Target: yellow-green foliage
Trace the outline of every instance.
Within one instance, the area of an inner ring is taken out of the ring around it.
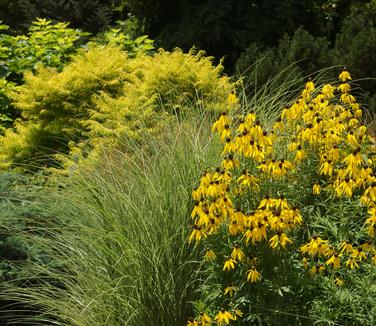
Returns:
[[[232,87],[227,77],[221,77],[222,65],[214,67],[210,58],[205,56],[203,52],[183,54],[179,49],[172,52],[160,51],[154,56],[141,55],[132,59],[119,48],[108,46],[104,47],[94,47],[76,56],[71,64],[67,65],[62,72],[42,67],[35,75],[29,73],[25,75],[25,84],[19,87],[13,97],[15,104],[22,114],[22,120],[16,123],[14,130],[9,130],[0,140],[1,151],[0,160],[7,166],[17,163],[49,164],[54,160],[71,164],[79,158],[98,155],[101,146],[116,143],[116,138],[125,136],[135,138],[141,137],[143,132],[153,131],[175,113],[192,109],[221,110],[226,108],[226,99]],[[67,160],[59,153],[70,153],[73,160]]]
[[[115,133],[119,136],[125,135],[138,136],[140,130],[147,130],[154,129],[160,122],[165,121],[172,114],[193,109],[200,110],[224,110],[227,104],[226,99],[232,87],[227,77],[221,77],[222,66],[213,67],[210,57],[205,57],[203,52],[183,54],[179,49],[172,52],[160,51],[154,56],[139,56],[131,61],[132,82],[124,85],[124,91],[122,96],[115,98],[107,94],[102,94],[97,97],[95,110],[92,114],[91,125],[92,137],[98,136],[98,128],[106,135]]]
[[[102,92],[115,96],[122,91],[122,87],[128,75],[125,70],[127,66],[127,56],[116,48],[106,47],[108,48],[94,48],[87,52],[76,56],[74,61],[70,64],[60,73],[50,68],[41,68],[35,76],[30,72],[25,74],[25,84],[19,87],[17,92],[12,95],[16,106],[20,111],[23,119],[16,122],[14,130],[8,130],[0,140],[1,148],[1,159],[6,166],[13,163],[44,164],[51,162],[51,153],[68,152],[68,141],[80,139],[88,131],[84,122],[90,118],[89,109],[94,106],[93,95]]]

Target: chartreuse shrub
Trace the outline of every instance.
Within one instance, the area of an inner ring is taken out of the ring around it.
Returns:
[[[128,137],[141,140],[143,134],[149,132],[156,133],[160,126],[178,112],[193,110],[220,110],[227,105],[227,97],[233,87],[227,77],[221,77],[222,65],[213,66],[210,57],[204,56],[203,52],[183,54],[179,49],[172,52],[160,51],[153,56],[140,55],[131,60],[127,53],[116,47],[108,46],[96,46],[75,56],[71,64],[67,65],[61,72],[47,68],[40,68],[37,74],[25,73],[25,85],[19,87],[13,95],[14,102],[17,108],[21,112],[22,118],[16,122],[14,130],[7,130],[4,137],[0,138],[2,163],[7,166],[33,163],[36,167],[45,164],[59,164],[63,163],[67,166],[75,165],[81,159],[90,155],[93,159],[98,156],[101,147],[115,144],[117,138]],[[69,161],[59,154],[70,154]]]
[[[89,109],[94,106],[93,101],[93,96],[101,91],[111,93],[114,97],[121,92],[121,87],[125,82],[127,63],[127,56],[118,49],[109,47],[104,49],[96,48],[75,57],[74,61],[60,73],[50,68],[40,68],[37,74],[25,73],[25,84],[19,87],[17,92],[13,96],[15,105],[20,111],[23,118],[16,121],[13,129],[8,129],[1,139],[2,147],[1,157],[7,164],[28,163],[33,160],[35,164],[44,164],[51,161],[51,156],[57,151],[68,152],[68,140],[76,140],[83,135],[85,129],[82,123],[90,118]]]
[[[9,27],[0,23],[0,58],[1,62],[0,73],[0,119],[2,127],[9,127],[10,123],[17,117],[17,113],[12,105],[9,95],[16,85],[23,83],[23,73],[27,71],[36,71],[38,66],[55,67],[60,70],[69,60],[72,54],[76,52],[77,48],[77,42],[84,36],[89,34],[68,27],[69,23],[57,23],[53,25],[51,21],[44,19],[38,19],[31,24],[27,34],[14,36],[5,33]]]
[[[351,75],[346,69],[339,75],[340,83],[315,86],[314,81],[308,81],[299,98],[284,108],[273,124],[260,120],[254,110],[241,115],[237,110],[222,113],[212,127],[222,145],[222,161],[219,165],[206,168],[192,193],[194,207],[191,214],[193,227],[188,242],[202,249],[206,268],[207,280],[198,290],[202,298],[195,303],[196,317],[188,318],[188,325],[233,324],[255,323],[276,325],[309,324],[326,320],[330,323],[359,323],[375,319],[374,290],[368,288],[376,276],[376,249],[374,243],[376,220],[375,146],[362,121],[362,109],[351,92]],[[373,295],[368,299],[361,294]]]
[[[121,47],[125,51],[126,51],[129,57],[134,57],[141,53],[148,54],[152,54],[155,49],[153,43],[155,42],[147,37],[149,36],[145,35],[137,36],[135,32],[132,33],[132,30],[128,31],[123,31],[121,27],[127,23],[132,24],[132,21],[118,22],[123,24],[119,26],[121,28],[111,28],[105,32],[100,34],[89,43],[95,45],[101,44]]]
[[[207,140],[210,135],[210,125],[206,116],[192,114],[188,123],[174,123],[167,127],[162,137],[145,136],[141,144],[130,140],[122,140],[126,152],[107,148],[99,164],[87,166],[71,178],[59,179],[67,185],[60,191],[51,189],[41,206],[46,221],[37,225],[39,230],[28,239],[42,248],[50,264],[36,263],[23,266],[34,278],[23,278],[29,281],[29,287],[10,288],[0,293],[0,298],[19,303],[24,308],[8,318],[9,322],[21,325],[53,324],[58,325],[156,325],[184,325],[188,316],[192,315],[191,301],[196,299],[195,290],[201,281],[200,264],[186,240],[189,234],[190,191],[203,166],[214,164],[220,158],[217,154],[218,144],[208,144]],[[40,313],[33,317],[28,315],[30,309]],[[6,308],[12,310],[11,305],[3,309],[3,314],[7,315]]]

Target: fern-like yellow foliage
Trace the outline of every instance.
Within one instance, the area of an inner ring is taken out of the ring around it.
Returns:
[[[68,167],[85,157],[97,158],[101,147],[115,145],[119,137],[131,137],[137,140],[146,132],[155,132],[175,114],[183,111],[196,110],[226,110],[226,98],[233,86],[227,77],[221,77],[223,66],[213,66],[211,58],[200,52],[192,51],[186,54],[179,50],[169,52],[161,50],[153,56],[141,55],[131,59],[119,48],[107,46],[105,47],[94,47],[77,55],[71,64],[67,65],[62,72],[42,67],[35,75],[29,73],[25,75],[25,84],[17,89],[13,96],[14,103],[21,112],[23,119],[15,124],[14,130],[8,130],[4,137],[0,137],[0,161],[6,166],[17,164],[49,165],[53,162]]]

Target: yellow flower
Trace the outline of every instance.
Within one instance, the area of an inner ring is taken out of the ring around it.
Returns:
[[[326,262],[327,265],[332,265],[333,269],[335,270],[340,268],[340,257],[343,255],[341,254],[336,253],[332,255]]]
[[[216,315],[214,319],[217,323],[219,325],[221,325],[226,324],[226,325],[230,323],[230,320],[235,320],[235,318],[231,313],[227,311],[222,308]]]
[[[345,178],[344,180],[339,180],[337,179],[334,184],[335,190],[338,197],[340,197],[344,195],[348,197],[352,197],[353,191],[355,184],[354,180],[353,180],[349,178]]]
[[[204,313],[200,313],[200,315],[198,319],[199,319],[200,323],[199,325],[202,326],[209,326],[211,324],[212,320],[208,315]]]
[[[231,257],[235,262],[236,260],[241,261],[243,260],[245,256],[241,248],[237,245],[235,245],[231,254]]]
[[[334,279],[334,281],[335,285],[340,286],[341,286],[345,283],[344,282],[341,278],[337,277]]]
[[[225,126],[224,124],[224,127],[222,131],[220,131],[220,139],[222,144],[225,144],[226,140],[226,139],[231,137],[231,132],[230,127],[227,123]]]
[[[227,100],[228,104],[233,105],[237,103],[237,99],[235,91],[231,91],[229,95],[228,96]]]
[[[342,82],[345,82],[349,80],[352,80],[350,73],[344,68],[344,70],[340,73],[339,78]]]
[[[237,180],[238,183],[243,186],[248,187],[253,187],[258,188],[258,179],[250,174],[249,171],[245,170],[244,170],[242,174]]]
[[[299,145],[299,143],[294,141],[293,141],[287,145],[289,146],[287,147],[290,152],[292,152],[296,151]]]
[[[321,186],[318,184],[314,184],[313,187],[313,194],[316,194],[317,195],[321,193]]]
[[[254,266],[249,270],[248,269],[247,281],[250,281],[251,283],[255,283],[261,280],[261,274],[256,270]]]
[[[331,176],[333,172],[333,168],[332,161],[330,160],[328,160],[323,163],[322,163],[320,168],[319,173],[324,175]]]
[[[191,243],[194,239],[197,243],[198,242],[200,241],[202,237],[206,237],[206,235],[201,229],[201,227],[196,224],[195,226],[194,224],[194,229],[191,234],[188,240],[188,243]]]
[[[345,251],[348,254],[352,252],[353,251],[353,247],[350,241],[345,241],[347,242],[342,242],[340,246],[341,253]]]
[[[315,235],[314,235],[309,243],[302,246],[300,248],[303,254],[306,253],[313,256],[318,255],[323,255],[326,250],[327,250],[328,246],[327,241],[328,243],[328,240],[324,240],[319,237]]]
[[[328,154],[328,158],[330,159],[334,162],[338,161],[340,156],[339,152],[338,145],[334,145],[333,148],[329,149]]]
[[[226,137],[225,140],[225,144],[223,149],[222,154],[223,155],[230,153],[234,153],[235,151],[235,143],[233,143],[231,137]]]
[[[226,170],[231,170],[238,166],[239,166],[239,160],[235,158],[234,157],[231,153],[229,154],[228,154],[226,159],[222,161],[222,167]]]
[[[325,84],[327,85],[324,85],[322,89],[322,93],[324,94],[327,99],[330,99],[334,97],[334,87],[329,84]]]
[[[276,249],[279,245],[283,248],[285,247],[287,243],[292,243],[292,240],[289,239],[286,234],[285,234],[280,231],[278,231],[276,235],[272,237],[269,241],[270,245],[273,249]]]
[[[230,258],[226,260],[224,264],[223,271],[230,271],[230,270],[235,268],[235,265],[236,261]]]
[[[228,294],[231,296],[229,297],[233,297],[234,293],[237,289],[237,287],[233,285],[231,285],[229,286],[224,289],[224,293],[225,295]]]
[[[352,257],[351,257],[345,262],[346,266],[347,267],[351,269],[354,269],[359,267],[358,262],[360,262]]]
[[[217,132],[221,133],[225,128],[225,126],[229,126],[230,124],[230,119],[227,113],[225,112],[223,112],[218,120],[213,124],[212,128],[212,132]]]
[[[244,316],[243,315],[243,312],[239,309],[238,308],[233,310],[234,314],[234,320],[236,320],[238,315],[240,317]]]
[[[321,264],[313,266],[309,271],[309,273],[312,277],[313,276],[317,274],[321,274],[325,270],[325,266],[322,264]]]
[[[190,318],[187,323],[187,326],[198,326],[198,322],[192,318]]]
[[[296,151],[295,161],[299,162],[303,160],[305,157],[306,156],[305,151],[300,148],[299,150],[299,148],[300,144],[298,147],[297,153]]]
[[[315,88],[315,86],[311,79],[309,77],[309,81],[306,83],[305,90],[309,93],[313,92]]]
[[[338,90],[342,93],[345,94],[349,92],[350,92],[351,88],[349,84],[347,83],[343,83],[338,86]]]
[[[364,252],[362,247],[359,247],[355,249],[352,252],[352,258],[357,259],[359,261],[365,260],[366,258],[366,253]]]
[[[342,103],[346,104],[350,104],[350,105],[356,102],[355,97],[350,94],[346,93],[345,93],[341,95],[340,99]]]

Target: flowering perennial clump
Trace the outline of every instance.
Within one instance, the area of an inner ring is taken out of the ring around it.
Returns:
[[[310,277],[320,277],[325,274],[338,286],[345,284],[342,270],[356,269],[365,261],[376,263],[376,250],[373,244],[376,226],[376,179],[374,175],[375,159],[375,146],[362,121],[362,109],[351,92],[351,75],[345,68],[339,76],[339,85],[326,84],[319,88],[309,79],[299,98],[291,105],[283,109],[279,118],[270,126],[259,120],[255,112],[251,111],[244,116],[239,115],[235,106],[222,113],[212,127],[212,132],[217,133],[222,146],[222,160],[218,167],[210,168],[205,171],[193,193],[194,207],[192,212],[193,228],[188,241],[197,245],[202,242],[205,250],[204,258],[223,290],[220,300],[210,302],[204,314],[209,317],[200,325],[208,325],[213,322],[220,325],[227,324],[243,315],[242,309],[252,312],[252,307],[244,304],[248,295],[266,282],[272,281],[278,264],[277,260],[283,261],[294,258],[300,262],[298,267]],[[326,200],[331,203],[351,202],[361,207],[357,222],[360,238],[350,240],[331,237],[330,233],[312,234],[310,207],[314,207],[319,200]],[[188,325],[200,324],[199,318],[189,320]],[[232,92],[232,102],[237,103]]]

